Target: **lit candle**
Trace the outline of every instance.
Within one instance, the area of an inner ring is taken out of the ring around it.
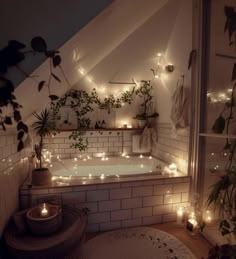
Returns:
[[[141,153],[139,157],[140,158],[141,158],[142,160],[143,156]]]
[[[127,124],[124,124],[123,127],[126,128],[127,128]]]
[[[183,222],[184,212],[184,208],[182,207],[178,207],[177,210],[177,224],[182,224]]]
[[[205,218],[204,216],[206,223],[211,223],[212,221],[212,215],[210,210],[207,210],[205,214]]]
[[[191,231],[191,232],[197,227],[198,223],[196,219],[196,217],[195,212],[191,212],[189,218],[187,222],[187,229]]]
[[[48,217],[49,212],[48,211],[47,206],[46,208],[46,203],[43,203],[43,206],[40,212],[41,217]]]
[[[187,221],[193,225],[193,229],[194,228],[196,227],[198,223],[197,223],[196,219],[192,218]]]

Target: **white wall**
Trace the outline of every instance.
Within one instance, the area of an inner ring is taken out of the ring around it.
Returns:
[[[17,152],[17,145],[16,134],[15,130],[9,129],[5,133],[0,129],[0,238],[5,226],[11,216],[18,207],[18,202],[19,198],[18,195],[19,187],[23,182],[28,173],[29,169],[28,160],[26,157],[28,150]]]
[[[172,129],[172,122],[170,118],[170,113],[172,104],[171,97],[174,91],[178,81],[183,73],[185,76],[185,82],[184,86],[191,91],[191,72],[187,70],[189,53],[191,52],[192,46],[192,1],[186,0],[181,0],[179,3],[175,23],[170,36],[165,54],[165,58],[167,62],[173,64],[175,68],[174,72],[163,74],[161,80],[155,81],[155,93],[157,101],[157,108],[160,115],[158,119],[159,142],[153,149],[152,153],[170,164],[171,163],[175,163],[178,169],[187,174],[188,164],[189,138],[189,129],[187,128],[183,130],[173,131]]]
[[[161,123],[170,123],[171,97],[173,93],[176,86],[177,82],[181,75],[185,74],[185,86],[191,88],[191,73],[187,70],[189,53],[191,52],[192,48],[192,1],[188,0],[179,1],[178,9],[176,10],[177,14],[173,28],[170,36],[168,42],[165,53],[165,58],[168,63],[172,63],[175,68],[174,72],[164,74],[161,81],[156,81],[156,90],[157,104],[158,110],[160,114],[159,121]]]

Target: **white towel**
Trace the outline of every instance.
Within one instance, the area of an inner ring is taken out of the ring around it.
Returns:
[[[147,125],[144,129],[140,139],[140,148],[148,147],[148,149],[150,149],[151,152],[152,145],[156,144],[158,141],[158,133],[156,128],[148,128]]]
[[[187,88],[186,88],[182,85],[177,85],[177,86],[171,98],[172,102],[171,114],[170,117],[173,122],[176,129],[181,128],[186,128],[188,125],[189,124],[188,119],[188,95]]]

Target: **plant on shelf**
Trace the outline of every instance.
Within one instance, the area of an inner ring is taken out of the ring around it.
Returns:
[[[70,107],[71,111],[76,115],[77,119],[77,124],[78,124],[77,128],[72,131],[68,139],[75,141],[71,145],[72,148],[78,148],[79,151],[85,151],[88,145],[87,139],[84,139],[84,135],[86,134],[86,130],[88,130],[90,126],[90,119],[87,115],[94,110],[93,105],[99,103],[98,95],[94,88],[91,93],[87,93],[86,91],[82,90],[71,89],[63,96],[56,101],[51,104],[52,109],[54,118],[60,117],[60,108],[66,105]],[[60,130],[55,129],[58,131]]]
[[[108,113],[111,113],[112,109],[117,109],[122,107],[121,102],[119,98],[116,99],[113,94],[109,94],[107,97],[106,96],[102,102],[99,98],[98,101],[98,105],[99,109],[107,110]]]
[[[141,108],[142,111],[133,118],[135,119],[142,120],[146,120],[150,118],[155,118],[159,116],[160,115],[156,112],[153,112],[152,114],[152,101],[153,97],[151,94],[153,88],[150,81],[146,80],[142,80],[141,82],[141,86],[135,90],[135,94],[142,99]]]
[[[54,71],[57,67],[67,83],[69,83],[62,69],[61,64],[62,60],[57,50],[49,50],[46,41],[41,37],[38,36],[33,38],[32,37],[30,49],[26,49],[26,45],[25,44],[15,40],[10,40],[6,46],[0,50],[0,125],[4,131],[8,127],[6,126],[12,125],[14,120],[17,124],[16,126],[18,133],[17,139],[19,140],[17,150],[19,151],[24,148],[24,143],[23,139],[25,139],[28,133],[28,127],[23,121],[21,114],[21,110],[22,106],[18,103],[15,95],[14,94],[15,87],[13,81],[13,79],[10,73],[8,73],[11,68],[17,69],[25,78],[29,78],[36,83],[39,92],[45,87],[47,87],[50,100],[53,101],[57,100],[59,98],[57,96],[52,94],[50,88],[52,79],[61,82],[60,78],[56,74]],[[36,76],[30,76],[27,72],[22,69],[20,65],[24,60],[35,56],[35,54],[40,54],[49,59],[49,75],[48,79],[38,81]]]
[[[227,237],[229,242],[225,245],[217,247],[211,250],[209,254],[209,258],[221,258],[221,256],[229,256],[228,258],[235,258],[230,256],[235,256],[236,252],[236,246],[231,243],[232,239],[236,240],[236,167],[235,162],[236,140],[227,138],[225,143],[224,150],[229,153],[224,175],[220,176],[220,178],[211,188],[207,203],[208,206],[212,206],[219,211],[219,229],[222,235]],[[235,110],[236,106],[235,101],[236,75],[236,62],[234,64],[231,81],[233,85],[230,99],[226,102],[222,111],[214,123],[212,129],[214,133],[221,134],[225,131],[227,135],[229,134],[230,126],[234,125],[235,117]],[[225,6],[224,10],[226,17],[225,32],[228,32],[229,36],[229,45],[236,44],[235,40],[236,32],[236,13],[233,7]]]
[[[44,143],[44,138],[47,136],[51,135],[54,129],[54,123],[52,115],[49,109],[45,109],[39,113],[33,113],[34,117],[37,119],[32,125],[32,127],[37,137],[39,137],[39,143],[34,146],[35,151],[35,155],[38,161],[39,161],[38,166],[38,168],[34,169],[32,172],[32,184],[35,185],[46,185],[50,184],[51,180],[51,175],[48,169],[43,167],[43,154],[42,154]]]

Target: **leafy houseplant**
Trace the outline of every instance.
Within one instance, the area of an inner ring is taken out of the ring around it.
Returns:
[[[151,81],[143,80],[141,82],[142,85],[139,88],[135,90],[135,94],[142,99],[142,104],[140,105],[142,109],[142,112],[134,117],[134,119],[141,120],[146,120],[150,118],[155,118],[159,116],[160,115],[156,112],[150,114],[151,110],[152,100],[153,96],[151,94],[152,88],[153,88],[150,82]]]
[[[36,134],[39,138],[39,144],[35,144],[35,155],[39,162],[39,166],[38,168],[33,170],[32,173],[32,184],[35,185],[46,185],[50,184],[51,178],[51,174],[48,169],[43,167],[43,163],[42,159],[43,159],[42,153],[43,147],[43,142],[45,137],[50,135],[54,129],[54,125],[51,113],[48,109],[44,109],[40,114],[36,113],[33,114],[37,120],[33,123],[32,127]]]

